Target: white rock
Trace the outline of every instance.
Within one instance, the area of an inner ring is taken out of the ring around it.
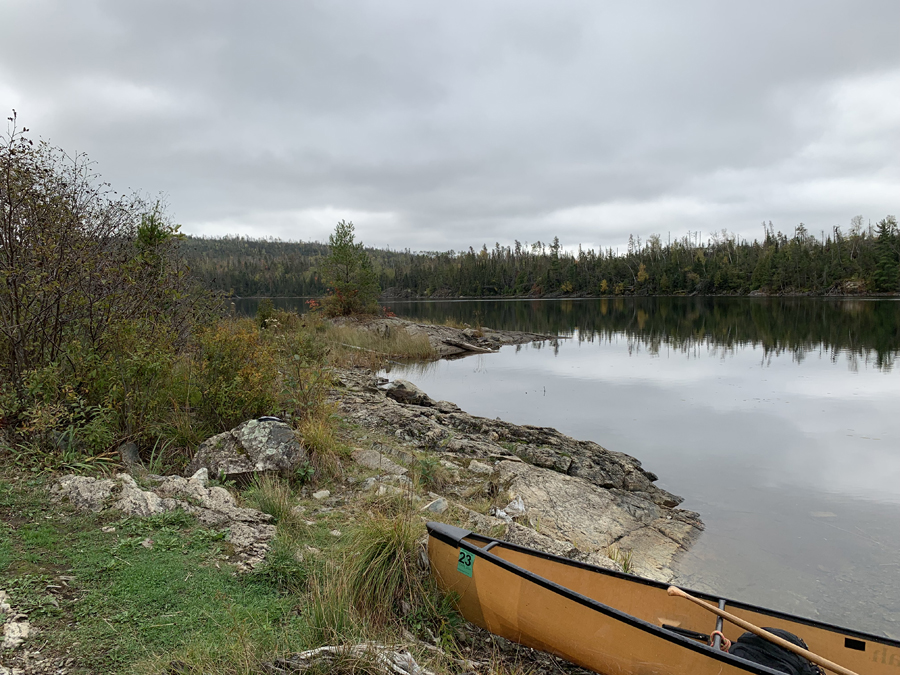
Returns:
[[[28,621],[23,620],[21,621],[10,621],[5,624],[3,629],[4,637],[2,644],[2,649],[14,649],[21,645],[31,634],[31,628]]]
[[[367,468],[378,471],[383,474],[399,475],[403,475],[407,473],[408,469],[401,466],[377,451],[369,449],[358,449],[353,450],[352,457],[357,463]]]
[[[68,498],[72,504],[79,508],[85,509],[95,512],[101,511],[110,497],[116,485],[115,481],[108,479],[97,479],[89,477],[68,475],[61,478],[51,492],[57,495]]]
[[[325,489],[313,493],[312,497],[317,500],[323,500],[328,498],[331,494],[329,490]]]
[[[526,511],[526,506],[521,496],[516,496],[503,510],[512,518],[519,516],[524,515]]]
[[[484,475],[489,475],[493,473],[493,468],[491,466],[473,459],[470,463],[468,468],[471,472]]]
[[[230,525],[228,534],[226,540],[237,548],[243,549],[247,549],[261,544],[265,544],[275,536],[275,526],[266,524],[257,524],[249,525],[244,523],[236,522]]]
[[[141,490],[131,476],[127,474],[117,474],[116,478],[121,481],[121,493],[119,499],[112,505],[117,509],[131,515],[142,517],[158,514],[170,510],[161,498],[154,492]]]

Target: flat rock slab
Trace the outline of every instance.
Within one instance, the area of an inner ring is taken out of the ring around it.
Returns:
[[[497,464],[497,481],[508,491],[510,498],[521,498],[525,505],[528,522],[538,524],[540,533],[558,541],[565,542],[582,551],[604,550],[612,544],[633,553],[632,568],[639,575],[668,582],[674,575],[671,569],[672,560],[685,550],[699,533],[702,526],[693,513],[663,507],[640,495],[622,490],[614,490],[598,487],[581,478],[564,475],[551,470],[516,462],[503,461]]]
[[[355,449],[352,453],[353,459],[359,464],[367,468],[377,471],[381,474],[398,475],[407,475],[408,469],[394,462],[384,455],[375,450],[369,449]]]

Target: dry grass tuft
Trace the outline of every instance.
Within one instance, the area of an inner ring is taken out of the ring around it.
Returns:
[[[403,328],[395,328],[386,330],[370,329],[360,325],[348,325],[334,326],[326,326],[324,338],[333,346],[332,357],[336,364],[343,366],[363,366],[375,369],[382,367],[387,361],[400,359],[409,360],[431,360],[438,357],[427,336],[423,334],[412,335]]]

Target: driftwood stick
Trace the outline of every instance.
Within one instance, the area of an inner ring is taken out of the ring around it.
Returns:
[[[476,346],[466,342],[450,339],[444,339],[443,342],[448,345],[453,346],[466,351],[477,353],[494,353],[495,350]]]

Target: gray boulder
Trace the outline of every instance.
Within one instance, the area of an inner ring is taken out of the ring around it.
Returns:
[[[401,403],[427,407],[432,407],[436,406],[436,402],[432,399],[423,391],[415,385],[408,381],[401,379],[397,379],[387,384],[384,389],[387,396]]]
[[[202,468],[206,468],[210,476],[244,482],[256,474],[267,472],[289,473],[309,458],[307,453],[288,424],[274,420],[250,420],[229,431],[213,436],[202,443],[184,473],[190,477]]]

